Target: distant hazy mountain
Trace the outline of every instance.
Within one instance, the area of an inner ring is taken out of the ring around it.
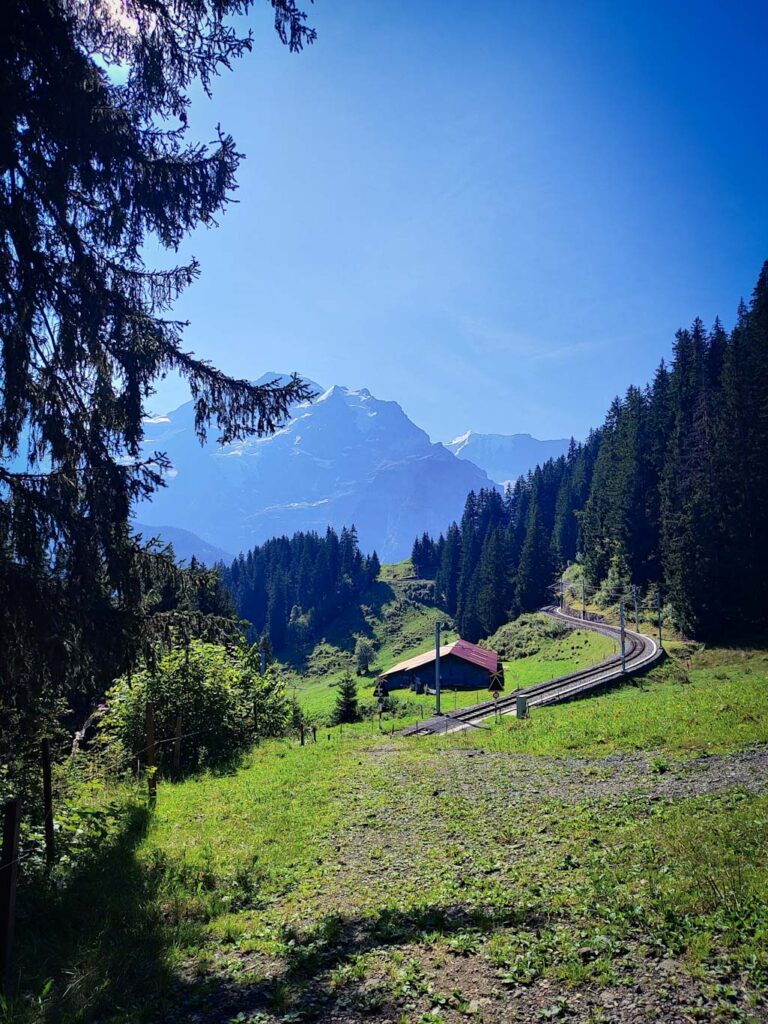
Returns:
[[[304,530],[356,524],[363,551],[377,550],[383,561],[408,557],[414,537],[425,530],[437,534],[461,514],[468,491],[493,485],[484,471],[465,459],[458,459],[442,445],[431,443],[427,434],[414,424],[396,402],[378,400],[367,391],[334,386],[323,392],[314,402],[296,405],[291,421],[273,436],[219,446],[213,438],[202,448],[194,435],[192,402],[166,415],[146,421],[146,449],[166,452],[172,464],[165,486],[137,510],[137,518],[148,527],[172,526],[193,533],[210,545],[236,553],[270,537]],[[266,374],[261,380],[274,380],[279,374]]]
[[[208,543],[190,531],[168,525],[152,526],[134,521],[133,526],[136,531],[142,534],[144,541],[156,536],[163,542],[172,544],[176,558],[188,562],[193,556],[209,567],[221,561],[228,565],[233,559],[233,554]]]
[[[461,459],[467,459],[485,471],[491,479],[500,484],[515,480],[548,459],[555,458],[566,453],[569,445],[569,439],[539,440],[528,434],[484,434],[469,431],[447,443],[445,447]]]

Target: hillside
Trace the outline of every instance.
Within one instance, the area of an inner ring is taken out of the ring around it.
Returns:
[[[54,897],[44,886],[22,889],[19,961],[24,991],[43,993],[25,1020],[177,1020],[182,1016],[202,1024],[287,1024],[298,1021],[439,1024],[565,1021],[575,1024],[707,1021],[722,1024],[765,1021],[768,967],[764,938],[768,907],[768,752],[763,744],[768,731],[766,649],[709,649],[655,670],[643,681],[589,700],[536,712],[529,720],[427,741],[371,737],[367,723],[303,747],[295,740],[265,742],[231,770],[162,786],[152,818],[132,782],[102,791],[91,781],[82,791],[81,829],[112,820],[110,842],[93,843],[91,859]]]
[[[324,722],[334,706],[338,682],[346,670],[354,670],[353,652],[357,635],[367,637],[374,644],[375,658],[367,675],[358,678],[358,691],[363,707],[370,711],[374,705],[373,692],[376,677],[398,662],[434,648],[435,622],[441,622],[443,644],[458,638],[454,623],[446,613],[433,605],[433,581],[415,579],[410,561],[383,566],[379,580],[364,598],[362,604],[346,611],[325,630],[325,635],[310,653],[288,660],[284,668],[288,682],[310,721]],[[596,663],[614,652],[612,640],[588,631],[570,630],[540,615],[530,615],[508,626],[486,642],[487,647],[498,650],[503,659],[507,691],[529,685]],[[396,690],[394,712],[386,717],[399,725],[425,714],[434,707],[434,697]],[[485,691],[454,691],[444,688],[443,709],[449,710],[486,699]]]

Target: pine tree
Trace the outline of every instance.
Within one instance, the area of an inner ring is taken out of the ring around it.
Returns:
[[[458,586],[461,562],[461,535],[457,524],[453,523],[447,531],[441,557],[440,565],[437,572],[435,587],[437,600],[442,602],[448,613],[452,616],[456,614],[458,603]]]
[[[360,716],[358,704],[357,685],[350,672],[346,672],[339,682],[336,701],[331,720],[334,725],[353,723],[359,720]]]
[[[195,226],[213,223],[229,203],[240,158],[231,137],[220,132],[212,147],[188,140],[188,90],[196,79],[208,90],[215,75],[251,47],[228,22],[248,9],[248,0],[200,0],[192,5],[136,0],[119,12],[108,3],[74,4],[59,0],[7,0],[0,37],[0,345],[0,521],[0,733],[6,739],[31,726],[62,694],[118,674],[168,631],[155,628],[147,604],[157,579],[173,569],[141,547],[128,525],[133,506],[162,483],[165,457],[143,455],[145,404],[157,379],[172,371],[186,379],[192,392],[198,436],[213,424],[225,441],[273,431],[284,420],[291,405],[311,393],[300,380],[258,386],[230,378],[184,349],[181,324],[168,313],[174,301],[200,272],[195,262],[154,271],[144,264],[155,243],[172,254]],[[271,0],[279,35],[294,51],[314,38],[293,0]]]
[[[488,536],[483,546],[478,567],[478,583],[476,603],[476,613],[484,637],[493,633],[508,620],[509,596],[509,586],[510,582],[505,533],[499,525]]]
[[[696,319],[691,331],[678,331],[671,385],[675,411],[675,419],[662,485],[662,551],[665,582],[680,624],[686,632],[695,637],[710,635],[718,629],[721,595],[720,588],[717,520],[713,513],[715,497],[714,484],[712,392],[707,371],[708,346],[703,324]]]
[[[533,610],[545,604],[549,597],[549,587],[552,575],[552,568],[550,552],[550,540],[544,528],[543,519],[535,494],[531,502],[525,539],[521,553],[516,579],[516,596],[517,606],[522,610]]]

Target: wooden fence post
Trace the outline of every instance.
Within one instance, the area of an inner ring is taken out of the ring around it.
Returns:
[[[49,738],[43,738],[42,743],[42,761],[44,808],[44,819],[46,862],[49,868],[54,863],[55,855],[54,822],[52,790],[50,742]]]
[[[154,714],[152,706],[148,703],[146,709],[146,755],[148,788],[148,792],[150,803],[154,803],[156,799],[157,780],[156,775],[154,720]]]
[[[20,810],[18,798],[5,803],[4,814],[2,850],[0,854],[0,989],[6,995],[10,995],[11,983],[11,962],[14,928],[17,877],[18,873],[18,843]]]
[[[300,745],[304,746],[305,744],[305,729],[303,724],[301,725],[300,726]]]
[[[176,722],[174,746],[173,769],[174,778],[180,777],[181,758],[182,724],[182,718],[180,714],[177,717]]]

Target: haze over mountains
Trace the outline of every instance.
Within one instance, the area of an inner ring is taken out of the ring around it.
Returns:
[[[566,453],[569,445],[569,439],[539,440],[526,433],[509,435],[477,433],[471,430],[449,442],[445,443],[446,448],[460,458],[471,461],[484,470],[492,480],[502,485],[514,481],[537,465]]]
[[[296,406],[288,424],[271,437],[255,438],[220,446],[213,435],[200,447],[193,428],[194,416],[192,402],[146,422],[146,450],[166,452],[172,463],[166,486],[138,508],[136,518],[144,534],[155,531],[174,544],[180,557],[194,555],[209,563],[225,554],[234,555],[269,538],[302,530],[324,532],[327,526],[356,525],[362,550],[376,550],[384,562],[408,557],[415,536],[426,530],[436,535],[461,514],[468,491],[491,486],[500,478],[473,462],[466,451],[474,450],[496,470],[504,466],[504,441],[512,441],[508,475],[500,474],[503,480],[517,475],[530,450],[524,472],[542,458],[537,445],[567,442],[533,442],[529,449],[514,438],[494,437],[494,444],[483,444],[484,435],[469,434],[458,452],[431,442],[426,432],[413,423],[396,402],[378,400],[366,389],[354,390],[336,385],[326,390],[313,384],[319,398]],[[267,373],[259,381],[274,380],[279,374]]]

